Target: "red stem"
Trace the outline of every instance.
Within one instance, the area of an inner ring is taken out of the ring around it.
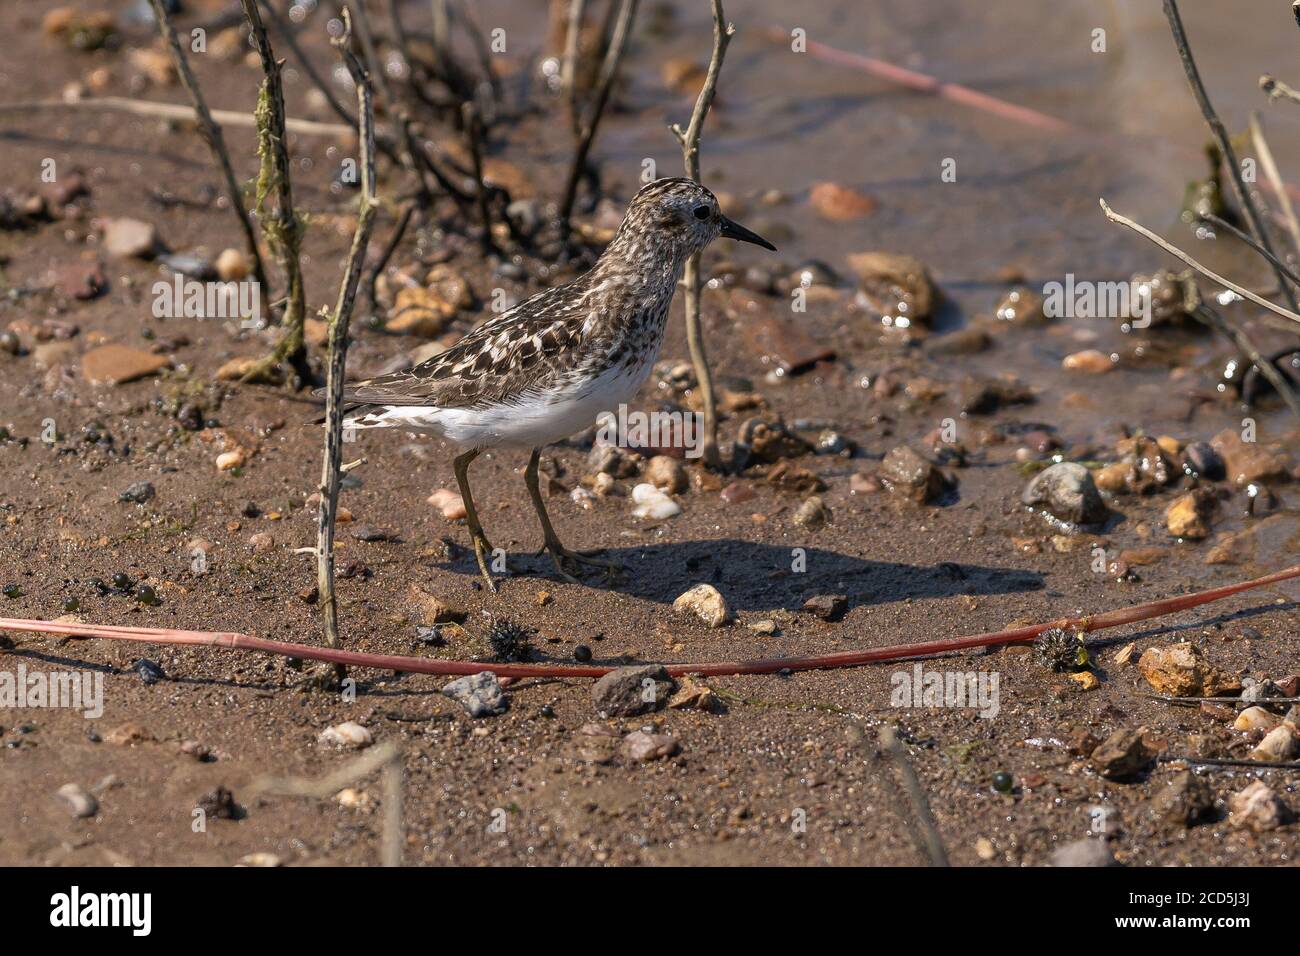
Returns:
[[[820,655],[709,663],[678,663],[665,665],[670,675],[723,676],[849,667],[872,663],[892,662],[980,647],[1030,642],[1043,631],[1053,627],[1089,632],[1155,618],[1226,598],[1253,589],[1300,577],[1300,564],[1260,578],[1075,619],[1066,619],[984,634]],[[596,678],[612,671],[614,667],[453,661],[346,651],[265,639],[233,632],[214,632],[64,623],[0,617],[0,630],[48,633],[79,637],[94,637],[169,645],[194,645],[263,652],[282,656],[384,670],[441,675],[469,675],[489,671],[503,678],[575,677]]]

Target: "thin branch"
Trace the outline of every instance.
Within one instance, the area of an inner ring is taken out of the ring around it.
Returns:
[[[328,350],[329,360],[326,391],[326,428],[325,451],[320,488],[321,502],[318,518],[317,548],[319,601],[322,613],[326,645],[330,648],[340,647],[337,604],[334,586],[334,537],[341,477],[343,425],[343,397],[349,325],[378,202],[375,195],[375,152],[373,98],[369,77],[350,49],[352,23],[349,10],[344,6],[342,13],[344,28],[342,35],[331,40],[356,85],[358,101],[361,192],[357,225],[341,285],[337,304],[329,320]],[[335,663],[335,676],[341,680],[344,667]]]
[[[483,132],[482,123],[475,104],[468,101],[462,104],[463,125],[468,144],[476,187],[476,197],[482,232],[480,242],[483,255],[498,255],[499,251],[494,242],[491,229],[492,223],[488,200],[488,190],[484,180],[482,158],[482,142]]]
[[[282,62],[275,58],[256,0],[240,0],[265,75],[256,111],[259,157],[261,161],[256,198],[259,212],[271,191],[277,193],[274,214],[263,219],[263,230],[284,274],[287,285],[282,336],[271,354],[251,367],[242,378],[253,382],[282,361],[292,366],[303,384],[313,384],[314,376],[307,361],[304,340],[305,292],[299,254],[303,225],[294,208],[285,122],[285,110],[281,72]]]
[[[561,67],[561,92],[567,106],[571,126],[576,136],[579,132],[579,113],[577,87],[577,63],[579,55],[582,25],[584,20],[586,0],[569,0],[563,60]]]
[[[1263,355],[1243,330],[1227,321],[1215,310],[1201,302],[1194,314],[1198,318],[1233,342],[1259,372],[1274,388],[1293,414],[1300,418],[1300,399],[1275,364]],[[1243,399],[1249,403],[1250,397],[1243,391]]]
[[[1272,100],[1283,98],[1296,102],[1300,102],[1300,92],[1272,76],[1265,74],[1260,77],[1259,82],[1261,90]]]
[[[1300,315],[1276,305],[1210,270],[1187,254],[1136,222],[1115,212],[1103,198],[1099,202],[1108,219],[1128,227],[1209,278],[1254,303],[1296,323],[1300,323]]]
[[[1263,220],[1243,180],[1240,165],[1225,127],[1213,109],[1194,61],[1175,0],[1163,0],[1164,13],[1169,23],[1192,93],[1225,161],[1238,202],[1245,213],[1252,233],[1262,246],[1272,252],[1272,245]],[[1300,309],[1294,292],[1279,272],[1278,276],[1284,297],[1293,312]]]
[[[331,86],[319,73],[298,43],[292,29],[279,14],[271,0],[260,0],[261,4],[276,30],[292,51],[309,78],[324,97],[334,113],[340,117],[350,130],[357,126],[357,120],[335,95]]]
[[[902,812],[904,808],[900,806],[899,810],[918,849],[928,859],[930,866],[945,867],[949,865],[947,854],[935,823],[928,799],[900,741],[895,728],[883,724],[878,731],[878,737],[881,748],[891,757],[903,780],[903,789],[911,810],[910,814]]]
[[[978,647],[992,647],[1031,643],[1044,631],[1053,628],[1087,633],[1167,616],[1253,590],[1300,578],[1300,564],[1263,577],[1078,618],[1067,618],[995,632],[810,656],[768,658],[710,663],[676,663],[664,665],[670,675],[728,676],[854,667],[874,663],[888,663],[953,653]],[[240,633],[100,625],[28,619],[0,618],[0,630],[84,638],[89,637],[177,646],[203,646],[246,651],[374,669],[451,676],[471,675],[489,671],[501,678],[598,678],[613,671],[615,667],[458,661],[355,652],[267,639]]]
[[[1252,139],[1260,164],[1273,191],[1278,198],[1295,252],[1300,256],[1300,222],[1297,218],[1291,200],[1262,129],[1262,124],[1257,111],[1251,111],[1249,125]],[[1278,260],[1270,255],[1270,259],[1277,265]]]
[[[60,109],[124,112],[133,115],[199,123],[199,117],[194,108],[180,104],[161,103],[116,96],[108,96],[90,99],[72,100],[52,99],[0,104],[0,114],[37,112],[45,110]],[[336,123],[327,123],[286,117],[284,121],[286,130],[297,134],[333,137],[350,134],[354,128]],[[256,117],[250,113],[219,109],[209,111],[210,118],[223,125],[253,128],[257,125]]]
[[[413,200],[404,204],[396,225],[389,239],[377,260],[373,264],[366,278],[366,297],[372,314],[376,309],[376,285],[379,278],[404,235],[410,223],[417,202]]]
[[[584,122],[567,180],[559,212],[559,237],[562,244],[567,244],[571,227],[571,218],[578,184],[586,167],[588,155],[602,116],[604,112],[626,48],[638,0],[622,0],[612,39],[603,63],[595,98]]]
[[[222,130],[209,111],[197,80],[187,60],[163,0],[150,0],[161,35],[169,45],[173,59],[194,107],[198,130],[222,172],[232,210],[237,215],[252,262],[254,278],[258,282],[263,314],[269,311],[270,287],[254,228],[243,198],[224,139]]]
[[[1199,221],[1205,222],[1216,228],[1227,232],[1245,244],[1272,264],[1275,269],[1279,270],[1293,283],[1300,287],[1300,278],[1288,264],[1284,263],[1270,251],[1262,247],[1252,236],[1218,216],[1213,214],[1202,214],[1197,217]]]
[[[704,438],[702,456],[706,465],[715,467],[721,464],[717,438],[716,402],[711,369],[705,344],[700,313],[701,283],[700,268],[701,253],[697,252],[688,259],[683,273],[684,287],[685,328],[688,346],[702,400]],[[716,88],[726,51],[735,30],[734,26],[726,21],[721,0],[712,0],[713,24],[713,48],[705,80],[699,93],[686,132],[676,125],[671,128],[682,147],[686,175],[696,182],[700,182],[699,147],[702,128],[716,94]]]

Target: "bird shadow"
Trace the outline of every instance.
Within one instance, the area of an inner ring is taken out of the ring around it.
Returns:
[[[847,608],[915,599],[930,599],[961,595],[991,595],[1040,590],[1045,584],[1039,572],[943,561],[928,566],[865,559],[814,547],[790,547],[733,539],[718,539],[659,544],[646,547],[608,549],[599,553],[598,558],[620,562],[624,570],[609,576],[600,568],[582,566],[578,576],[584,584],[655,603],[670,604],[689,587],[706,582],[719,588],[736,611],[764,611],[799,608],[809,596],[842,593],[847,599]],[[510,555],[507,573],[500,576],[503,586],[512,578],[555,579],[555,571],[549,555]],[[478,575],[473,555],[462,555],[441,566],[458,574]]]

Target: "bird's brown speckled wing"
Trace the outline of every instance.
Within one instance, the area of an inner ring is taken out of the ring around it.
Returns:
[[[476,328],[451,348],[410,369],[345,386],[344,400],[361,404],[469,408],[491,404],[509,404],[530,388],[549,388],[564,382],[574,370],[575,359],[585,353],[580,347],[591,308],[586,296],[576,295],[572,287],[546,290]]]

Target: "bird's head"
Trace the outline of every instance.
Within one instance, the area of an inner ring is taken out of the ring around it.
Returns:
[[[709,190],[689,179],[681,178],[658,179],[641,188],[631,202],[614,243],[632,246],[643,245],[660,253],[669,250],[674,258],[681,261],[700,251],[716,238],[723,237],[753,243],[775,252],[775,248],[771,243],[722,214],[716,197]]]

